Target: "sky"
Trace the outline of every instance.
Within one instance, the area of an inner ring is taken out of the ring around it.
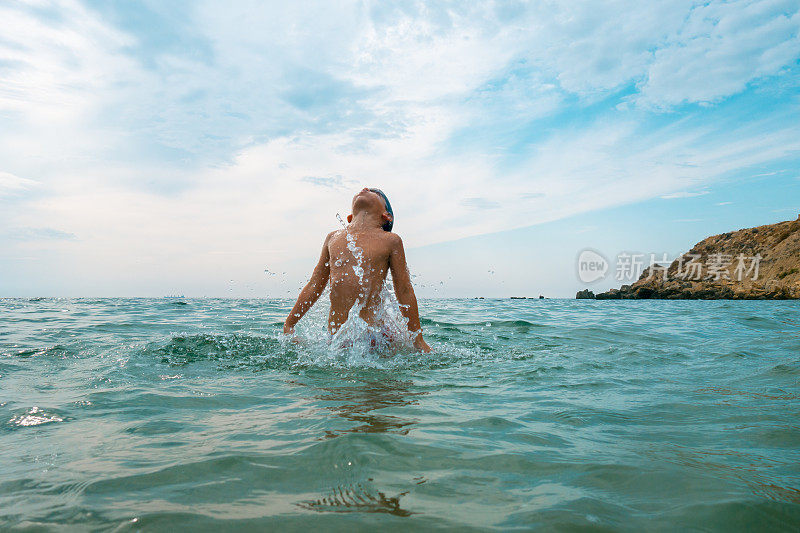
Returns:
[[[527,296],[572,297],[579,288],[602,290],[621,284],[611,275],[590,285],[577,278],[576,257],[587,247],[613,261],[620,252],[676,256],[710,234],[797,218],[800,211],[800,4],[795,0],[689,1],[447,2],[363,1],[348,2],[13,0],[0,5],[0,296],[123,296],[294,297],[313,269],[324,237],[349,211],[351,197],[364,186],[381,187],[391,200],[419,297]]]

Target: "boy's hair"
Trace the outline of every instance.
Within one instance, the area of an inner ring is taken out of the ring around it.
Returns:
[[[386,210],[392,218],[389,221],[385,222],[382,227],[384,231],[391,232],[393,226],[394,218],[393,211],[390,203],[387,197],[384,192],[379,189],[375,188],[370,188],[369,190],[376,193],[381,196],[384,201]]]

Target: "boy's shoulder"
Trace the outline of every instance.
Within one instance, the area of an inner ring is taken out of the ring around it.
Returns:
[[[391,232],[387,232],[382,230],[379,232],[375,232],[373,237],[377,238],[386,243],[394,246],[398,245],[402,245],[402,239],[397,233]],[[330,242],[339,238],[343,238],[346,231],[343,229],[337,229],[328,233],[325,239],[326,242]]]
[[[381,234],[376,235],[378,239],[381,241],[388,251],[393,252],[402,247],[402,241],[401,237],[397,234],[392,232],[388,232],[381,230]]]
[[[402,245],[402,240],[400,236],[396,233],[392,232],[384,232],[386,241],[392,244],[398,245]]]

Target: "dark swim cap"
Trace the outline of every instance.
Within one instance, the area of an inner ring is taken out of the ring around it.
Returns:
[[[387,197],[384,192],[379,189],[375,188],[370,188],[369,190],[376,193],[381,196],[384,201],[385,205],[385,209],[389,214],[392,220],[386,221],[382,227],[386,232],[391,232],[393,226],[394,218],[393,211],[390,203]]]

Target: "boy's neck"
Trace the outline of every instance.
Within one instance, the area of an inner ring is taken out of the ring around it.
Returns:
[[[382,221],[380,216],[366,211],[362,211],[353,214],[352,221],[348,224],[348,228],[356,230],[365,230],[378,228],[382,228]]]

